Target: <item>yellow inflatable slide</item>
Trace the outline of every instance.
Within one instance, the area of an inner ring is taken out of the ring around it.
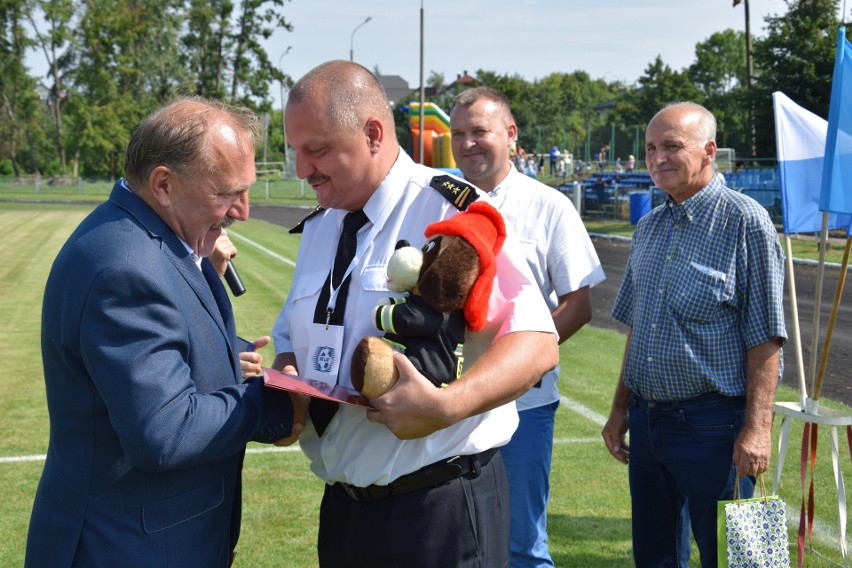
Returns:
[[[424,165],[439,168],[455,168],[456,164],[453,158],[451,144],[450,121],[449,116],[439,107],[433,103],[424,103],[424,111],[423,130],[424,134],[423,143]],[[409,119],[412,141],[414,161],[419,162],[420,108],[420,104],[412,101],[409,105]]]

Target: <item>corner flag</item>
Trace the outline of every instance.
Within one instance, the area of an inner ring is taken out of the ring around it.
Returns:
[[[819,210],[847,214],[852,213],[852,103],[852,51],[852,47],[845,37],[845,27],[840,27],[837,39],[837,49],[833,74],[825,157]]]
[[[819,209],[820,192],[825,156],[825,142],[828,122],[798,105],[781,92],[774,92],[773,97],[777,153],[779,164],[780,181],[783,215],[783,233],[790,234],[820,231],[822,214]],[[847,228],[852,220],[851,216],[831,214],[829,218],[829,229]]]

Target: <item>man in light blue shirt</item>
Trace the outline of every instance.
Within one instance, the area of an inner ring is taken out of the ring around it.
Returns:
[[[726,187],[715,170],[716,120],[708,110],[694,103],[674,103],[657,113],[646,128],[646,162],[654,183],[668,194],[667,201],[640,220],[634,235],[624,279],[612,310],[613,317],[630,327],[622,370],[609,419],[602,434],[612,456],[628,465],[633,513],[633,550],[636,566],[688,565],[690,524],[699,549],[702,566],[716,566],[716,501],[731,499],[738,475],[744,498],[752,494],[753,477],[767,470],[771,447],[772,408],[779,374],[781,346],[786,338],[783,310],[783,256],[776,231],[766,211],[755,201]],[[631,437],[629,447],[624,440],[628,429]]]
[[[578,213],[564,195],[516,170],[509,159],[510,149],[517,138],[517,127],[506,95],[487,87],[466,89],[456,97],[450,114],[453,154],[466,179],[488,193],[492,203],[500,210],[508,225],[518,236],[536,283],[549,309],[562,344],[592,318],[590,288],[604,280],[605,276],[593,245]],[[545,374],[541,381],[517,400],[519,424],[510,442],[501,448],[509,482],[511,525],[511,568],[542,568],[554,565],[548,547],[546,510],[550,495],[549,481],[552,457],[555,417],[560,398],[558,387],[559,369],[558,365]]]

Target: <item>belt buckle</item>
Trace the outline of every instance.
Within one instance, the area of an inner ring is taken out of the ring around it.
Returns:
[[[442,465],[451,466],[455,469],[446,480],[454,479],[466,475],[472,471],[476,471],[477,466],[475,460],[476,453],[473,455],[457,455],[444,461]],[[478,472],[476,472],[476,476],[478,476]]]
[[[357,501],[361,501],[360,495],[356,492],[354,487],[346,483],[341,483],[341,485],[348,496],[352,499]]]

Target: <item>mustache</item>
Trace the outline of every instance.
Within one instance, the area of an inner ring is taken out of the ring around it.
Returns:
[[[316,174],[312,175],[309,175],[306,179],[311,186],[316,185],[324,182],[330,180],[329,176],[324,175],[320,174]]]
[[[226,217],[215,223],[212,227],[213,230],[226,229],[234,223],[235,219],[228,217]]]

